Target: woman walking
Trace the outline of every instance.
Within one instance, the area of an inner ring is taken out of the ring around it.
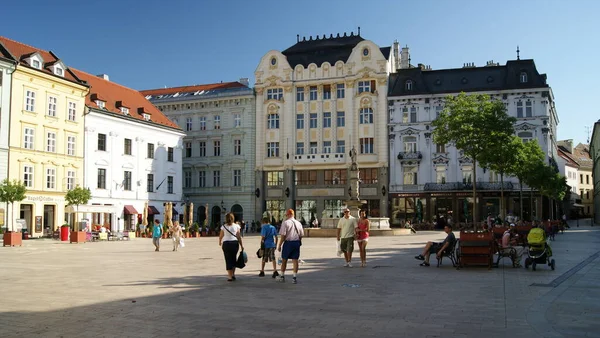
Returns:
[[[231,212],[226,214],[225,219],[225,224],[221,228],[219,236],[219,244],[222,248],[224,255],[228,277],[227,281],[231,282],[236,280],[235,271],[236,256],[240,247],[243,252],[244,249],[240,232],[240,225],[236,224],[234,215]]]
[[[358,225],[356,229],[357,237],[357,241],[359,246],[361,262],[361,267],[366,267],[366,248],[369,238],[370,222],[367,218],[365,210],[360,210],[360,217],[358,221]]]
[[[172,239],[173,239],[173,251],[178,251],[179,245],[180,247],[180,242],[182,235],[182,229],[179,223],[179,221],[174,221],[173,225],[170,230]]]

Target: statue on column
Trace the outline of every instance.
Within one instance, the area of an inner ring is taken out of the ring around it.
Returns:
[[[349,155],[352,161],[350,168],[349,179],[350,177],[350,200],[359,200],[359,173],[357,161],[357,152],[354,146],[349,153]]]

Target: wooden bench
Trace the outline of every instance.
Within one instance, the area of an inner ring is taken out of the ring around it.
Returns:
[[[492,266],[493,256],[495,246],[494,244],[493,233],[489,232],[467,232],[461,231],[459,245],[459,267],[471,265],[487,265],[489,270]]]
[[[442,263],[443,257],[447,257],[451,260],[453,267],[459,268],[458,267],[458,260],[456,254],[456,247],[459,240],[456,240],[451,247],[441,253],[443,254],[438,258],[437,259],[437,267],[439,267]]]

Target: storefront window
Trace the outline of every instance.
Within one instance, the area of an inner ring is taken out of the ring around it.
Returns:
[[[362,210],[366,210],[367,212],[367,216],[370,217],[380,217],[380,200],[378,199],[371,199],[366,201],[368,202],[362,206]]]
[[[285,201],[281,200],[267,200],[266,203],[266,210],[270,213],[271,217],[271,224],[275,225],[276,224],[280,223],[284,220],[285,214]]]
[[[295,218],[303,224],[303,226],[308,226],[311,221],[315,216],[317,210],[316,205],[316,200],[297,200],[295,210]]]
[[[344,206],[343,202],[340,200],[325,200],[325,216],[323,217],[330,218],[339,218],[343,216],[342,210]]]

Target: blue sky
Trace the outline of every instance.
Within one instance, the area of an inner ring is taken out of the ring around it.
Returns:
[[[597,15],[600,11],[600,1],[588,0],[515,0],[493,1],[482,0],[360,1],[350,0],[306,1],[209,1],[59,0],[51,1],[32,0],[23,2],[10,1],[3,4],[0,35],[54,52],[68,65],[94,74],[105,73],[114,81],[136,89],[142,89],[237,80],[242,77],[254,78],[253,73],[261,56],[271,49],[282,50],[295,43],[297,34],[304,36],[356,31],[359,25],[363,37],[383,46],[390,46],[395,39],[410,47],[412,63],[430,64],[433,69],[461,67],[467,61],[480,66],[490,59],[504,64],[506,60],[516,58],[516,45],[520,46],[521,58],[533,58],[540,72],[548,74],[548,82],[553,88],[560,121],[557,138],[585,142],[588,137],[584,128],[600,118],[594,102],[600,71]]]

